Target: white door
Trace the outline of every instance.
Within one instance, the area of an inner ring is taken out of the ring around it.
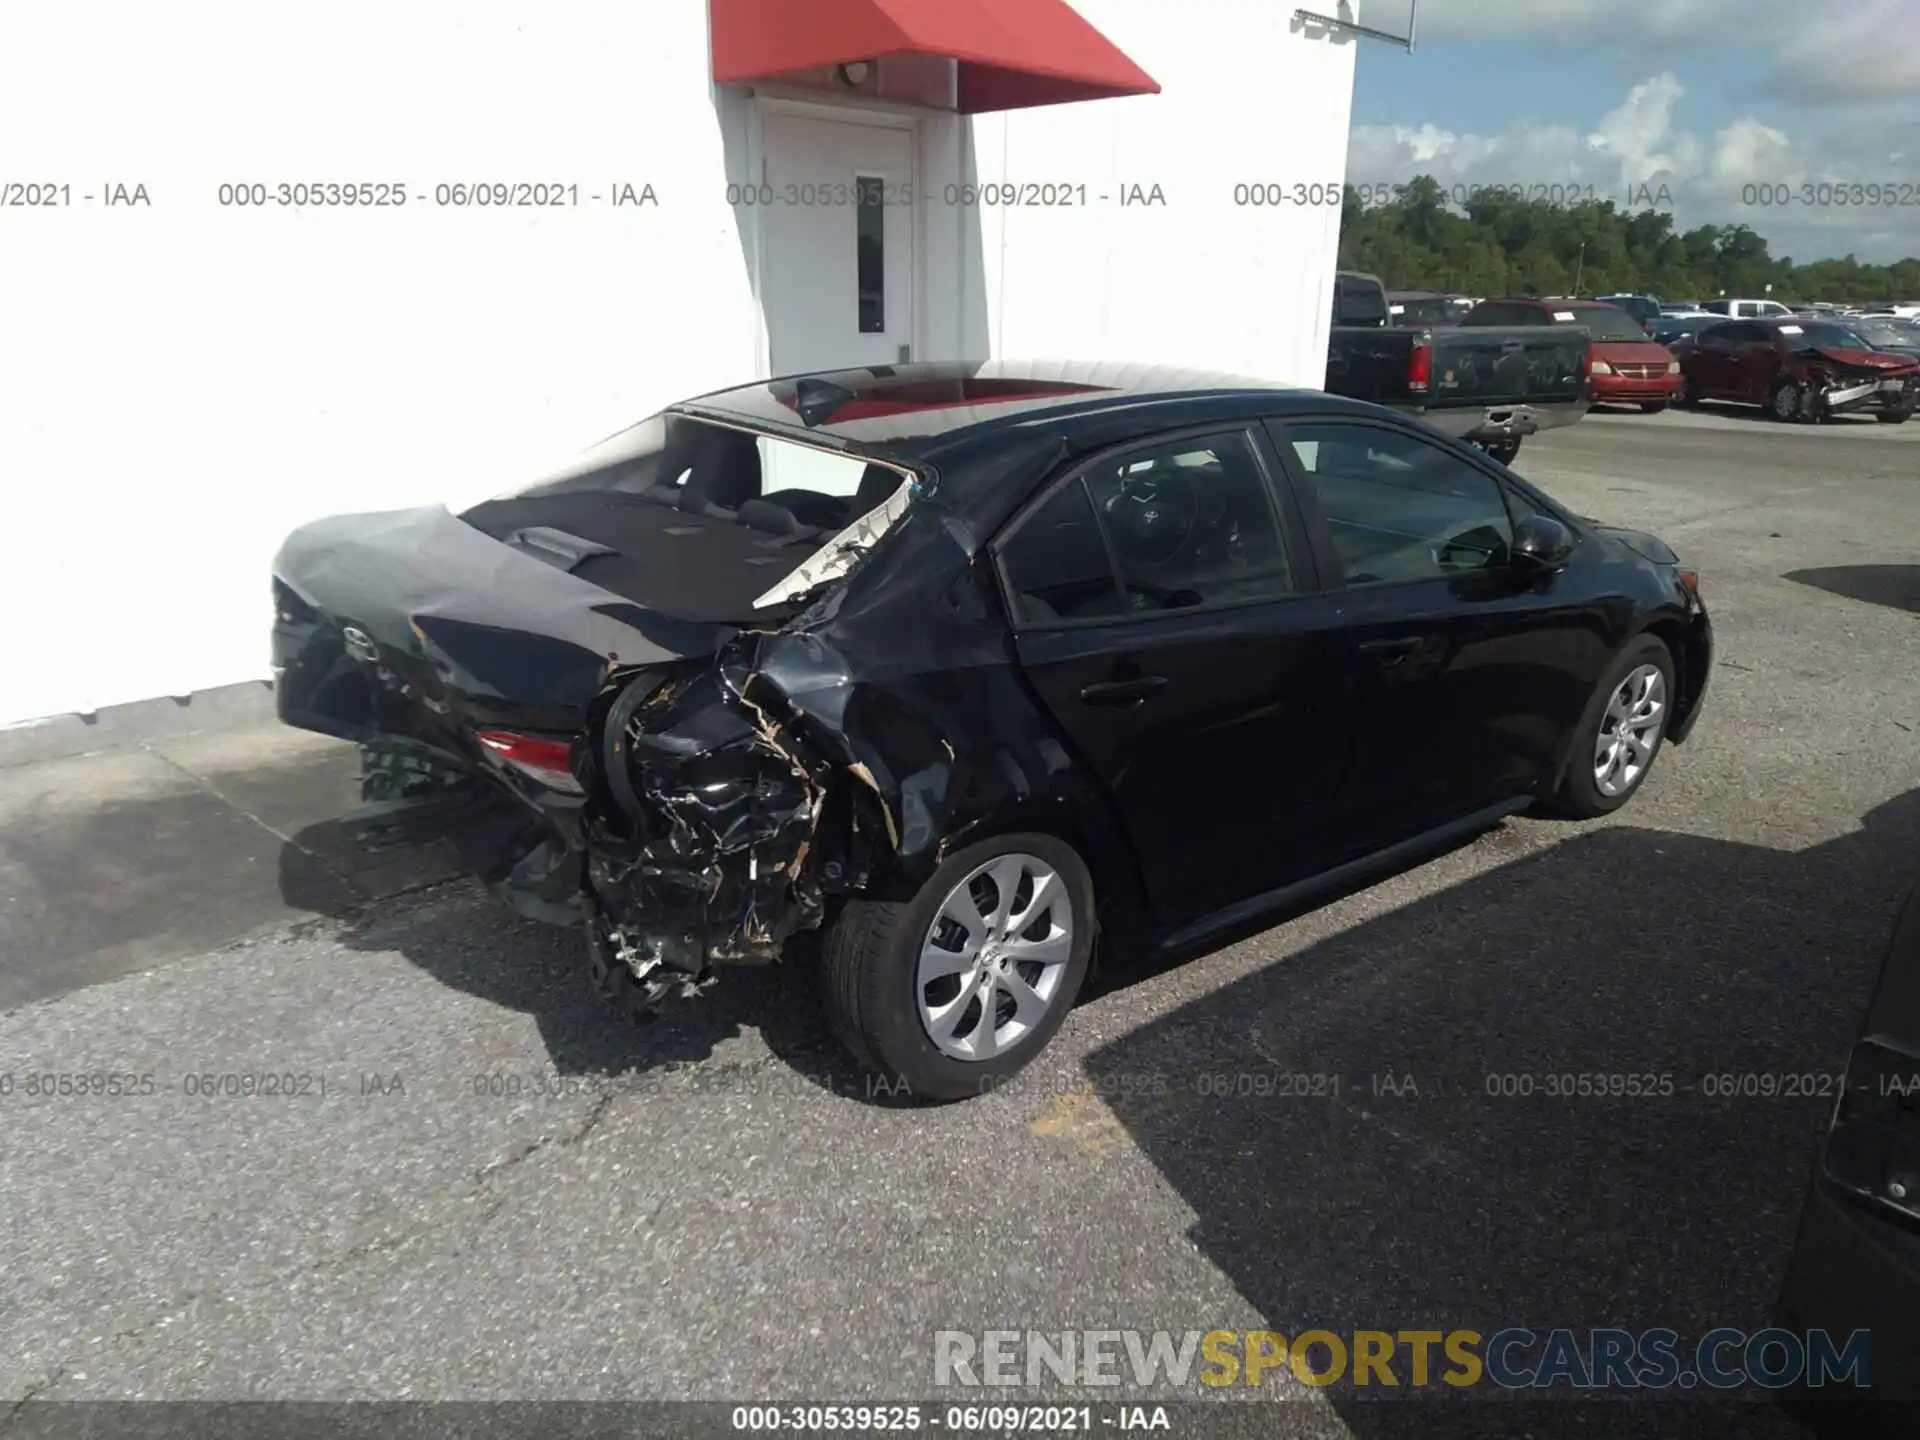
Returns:
[[[913,253],[914,131],[903,127],[816,118],[768,109],[762,116],[763,186],[760,297],[769,340],[771,374],[780,375],[812,370],[895,364],[911,357],[916,273]]]

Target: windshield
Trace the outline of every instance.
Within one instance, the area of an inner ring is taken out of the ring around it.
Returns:
[[[1833,349],[1870,350],[1874,347],[1852,329],[1828,322],[1810,321],[1797,326],[1781,326],[1781,332],[1797,347],[1814,346]]]
[[[1659,315],[1661,306],[1658,301],[1651,297],[1637,296],[1604,296],[1599,298],[1605,303],[1623,311],[1643,323]]]
[[[1863,320],[1855,323],[1852,329],[1873,348],[1913,348],[1920,343],[1920,332],[1893,322]]]
[[[1708,314],[1695,316],[1663,317],[1652,326],[1653,336],[1659,340],[1693,335],[1709,325],[1726,323],[1724,317]]]
[[[1641,325],[1631,316],[1609,304],[1570,307],[1553,311],[1556,324],[1581,324],[1588,327],[1591,338],[1597,341],[1646,341],[1649,337]],[[1572,315],[1572,320],[1560,320],[1560,315]]]

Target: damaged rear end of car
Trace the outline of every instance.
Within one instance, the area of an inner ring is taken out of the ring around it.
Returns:
[[[785,458],[780,478],[800,481],[763,498],[769,437],[671,413],[613,438],[556,477],[456,516],[440,506],[322,520],[290,535],[273,564],[275,692],[282,721],[361,745],[368,816],[409,822],[451,842],[490,890],[528,918],[585,928],[595,985],[617,1007],[643,1016],[671,994],[697,991],[723,966],[772,961],[795,932],[820,925],[832,889],[864,880],[893,830],[857,746],[835,731],[854,683],[851,664],[806,626],[909,507],[917,480],[911,468],[844,453]]]

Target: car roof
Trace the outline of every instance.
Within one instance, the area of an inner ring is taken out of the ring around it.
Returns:
[[[1552,296],[1516,296],[1512,297],[1496,297],[1480,302],[1484,304],[1518,304],[1562,308],[1574,307],[1617,308],[1608,300]]]
[[[994,360],[956,363],[910,363],[779,377],[694,397],[668,408],[676,413],[889,462],[936,476],[938,492],[949,508],[990,527],[1003,512],[1010,473],[1032,463],[1045,468],[1065,457],[1199,425],[1243,426],[1262,417],[1349,416],[1401,422],[1395,412],[1361,401],[1266,379],[1196,368],[1120,362]]]
[[[1301,401],[1332,402],[1334,398],[1276,380],[1204,369],[1110,361],[991,361],[977,362],[924,362],[816,372],[778,377],[697,396],[670,408],[738,422],[835,448],[874,449],[909,456],[1018,421],[1048,418],[1084,423],[1122,412],[1138,416],[1142,433],[1184,423],[1190,411],[1198,424],[1210,412],[1243,411],[1247,396],[1257,396],[1271,412],[1300,407]]]

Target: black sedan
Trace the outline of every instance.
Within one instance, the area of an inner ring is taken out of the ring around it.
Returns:
[[[642,1014],[731,965],[775,959],[798,932],[821,929],[825,1003],[839,1034],[866,1065],[920,1097],[972,1096],[1028,1062],[1065,1019],[1096,955],[1182,949],[1528,807],[1588,818],[1618,809],[1696,721],[1713,648],[1697,575],[1657,538],[1579,518],[1483,453],[1365,402],[1207,373],[1125,365],[888,366],[760,382],[683,402],[604,442],[557,476],[456,516],[439,507],[321,520],[292,534],[275,562],[277,695],[285,721],[364,744],[371,794],[474,799],[459,831],[484,879],[525,914],[584,927],[596,985],[622,1010]]]

